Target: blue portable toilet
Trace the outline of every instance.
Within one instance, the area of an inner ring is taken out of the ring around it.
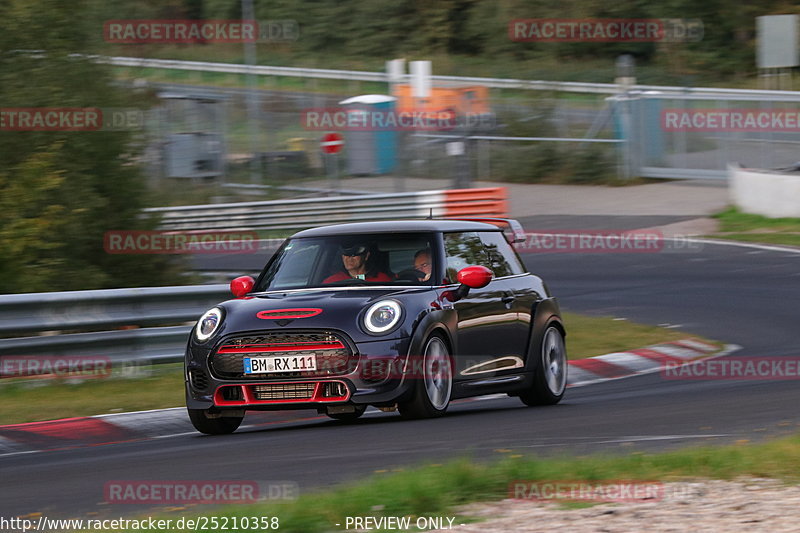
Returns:
[[[607,98],[611,108],[614,134],[615,138],[636,143],[642,158],[639,162],[642,166],[660,166],[664,164],[663,159],[665,152],[665,141],[663,127],[661,120],[663,105],[662,93],[655,91],[646,91],[627,94]],[[623,111],[627,105],[628,113],[626,122]]]
[[[352,97],[340,102],[348,114],[363,114],[362,120],[353,120],[345,130],[345,149],[347,157],[347,170],[349,175],[377,175],[390,173],[396,168],[398,135],[396,128],[386,128],[384,119],[389,115],[395,113],[396,103],[396,98],[385,95],[370,94]],[[373,114],[381,117],[376,121],[372,121]],[[359,125],[365,123],[365,128]],[[373,130],[372,125],[378,126]]]
[[[662,123],[663,96],[660,92],[654,91],[641,92],[640,101],[643,125],[644,153],[645,158],[644,166],[660,166],[664,164],[663,158],[665,153],[664,126]]]

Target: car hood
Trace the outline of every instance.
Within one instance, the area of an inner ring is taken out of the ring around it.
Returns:
[[[220,334],[225,335],[240,331],[321,328],[331,328],[345,331],[356,342],[371,341],[410,335],[409,318],[416,315],[426,300],[426,293],[433,295],[434,291],[430,287],[401,289],[391,288],[340,288],[332,289],[313,289],[298,291],[275,292],[263,293],[228,301],[221,304],[226,314]],[[386,298],[396,299],[403,304],[405,314],[402,327],[385,336],[375,336],[364,333],[361,328],[359,322],[362,313],[369,305]],[[317,310],[322,310],[317,314],[300,318],[271,317],[267,312],[267,318],[260,318],[256,315],[262,312],[286,310]],[[428,296],[432,301],[436,296]]]

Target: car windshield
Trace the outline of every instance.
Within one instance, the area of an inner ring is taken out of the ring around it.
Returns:
[[[255,289],[256,292],[277,290],[343,286],[432,285],[434,268],[432,248],[432,234],[422,233],[383,233],[379,234],[361,234],[291,239],[278,251]]]

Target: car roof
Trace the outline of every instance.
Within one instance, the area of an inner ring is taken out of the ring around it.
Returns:
[[[298,238],[373,233],[420,232],[447,232],[470,231],[503,231],[498,226],[488,223],[458,220],[432,219],[422,220],[402,220],[366,222],[338,224],[325,226],[304,230],[294,234],[291,238]]]

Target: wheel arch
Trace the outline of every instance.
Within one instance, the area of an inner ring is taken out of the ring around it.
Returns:
[[[536,362],[538,359],[536,355],[545,331],[550,324],[555,325],[565,339],[567,334],[561,315],[559,306],[556,298],[552,297],[537,302],[532,310],[531,331],[526,358],[526,370],[534,372],[537,368]]]
[[[452,355],[457,347],[457,342],[451,329],[448,325],[448,315],[441,313],[430,313],[414,328],[409,346],[408,355],[419,355],[423,347],[423,343],[433,334],[437,333],[441,335]]]

